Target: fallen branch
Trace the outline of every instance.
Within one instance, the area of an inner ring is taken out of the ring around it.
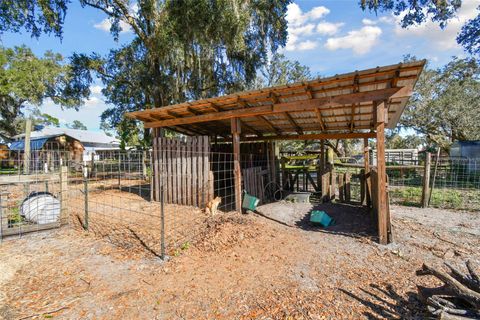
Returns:
[[[467,260],[466,264],[467,270],[468,270],[473,281],[476,282],[477,285],[480,285],[480,277],[476,271],[473,265],[471,260]]]
[[[434,276],[445,283],[443,286],[435,288],[427,288],[420,286],[417,287],[421,300],[427,304],[428,311],[439,319],[455,320],[462,319],[478,319],[480,316],[480,287],[477,282],[478,274],[470,261],[466,262],[469,274],[464,273],[458,268],[450,263],[445,262],[445,266],[449,268],[450,274],[440,269],[436,268],[424,263],[421,269],[417,271],[417,275],[421,276],[428,275]]]
[[[480,309],[480,294],[468,288],[462,284],[450,275],[443,271],[434,268],[424,263],[421,269],[427,274],[433,275],[445,283],[448,287],[452,289],[456,295],[470,302],[478,309]]]

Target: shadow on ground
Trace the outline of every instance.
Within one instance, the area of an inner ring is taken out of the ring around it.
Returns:
[[[423,319],[425,315],[421,302],[418,297],[417,293],[411,291],[407,292],[407,296],[404,297],[397,293],[389,283],[385,288],[383,288],[376,284],[371,283],[369,288],[365,289],[361,289],[361,294],[355,294],[341,288],[339,290],[345,294],[359,302],[369,309],[362,314],[368,319]]]
[[[368,237],[374,238],[377,237],[377,233],[373,219],[368,209],[360,205],[343,203],[325,203],[321,204],[315,204],[312,209],[324,211],[335,220],[335,225],[327,227],[323,227],[314,225],[310,222],[310,212],[304,215],[300,220],[296,221],[295,225],[300,228],[309,231],[328,233],[341,235],[355,238]]]

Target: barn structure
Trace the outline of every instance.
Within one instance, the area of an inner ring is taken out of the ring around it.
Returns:
[[[129,113],[129,117],[143,121],[145,128],[154,128],[154,161],[161,160],[162,155],[157,151],[168,142],[162,137],[162,128],[167,128],[191,137],[190,142],[197,136],[206,136],[230,142],[233,160],[234,190],[235,209],[241,210],[242,194],[242,177],[243,161],[241,161],[243,146],[253,142],[263,142],[268,150],[268,143],[279,140],[319,140],[321,144],[327,139],[363,139],[365,148],[365,158],[364,163],[367,187],[371,192],[371,203],[376,215],[379,242],[383,244],[390,242],[389,233],[390,223],[387,194],[387,180],[385,164],[385,129],[395,127],[403,111],[426,61],[415,61],[353,72],[315,80],[243,92]],[[328,179],[323,178],[328,169],[322,154],[318,170],[318,184],[322,194],[328,194]],[[370,164],[368,153],[368,139],[376,139],[377,159],[375,167]],[[154,165],[154,176],[160,175],[163,169]],[[274,157],[274,153],[270,152],[268,157]],[[203,144],[210,142],[199,139]]]

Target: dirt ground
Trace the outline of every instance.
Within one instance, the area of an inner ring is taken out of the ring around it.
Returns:
[[[5,240],[0,246],[0,318],[14,319],[56,318],[61,319],[253,319],[342,319],[375,318],[424,319],[423,308],[416,294],[416,285],[434,285],[436,280],[430,277],[416,277],[415,272],[425,260],[434,264],[447,259],[457,263],[466,258],[480,260],[480,215],[476,213],[392,206],[392,214],[395,243],[385,246],[376,245],[368,214],[358,207],[345,205],[326,205],[318,208],[325,210],[336,219],[337,225],[327,229],[309,226],[306,216],[297,216],[288,226],[255,214],[243,215],[227,213],[201,219],[201,228],[197,226],[199,235],[178,250],[165,262],[151,254],[133,254],[132,248],[119,245],[105,234],[83,231],[78,228],[66,228]],[[141,241],[130,237],[128,241]]]

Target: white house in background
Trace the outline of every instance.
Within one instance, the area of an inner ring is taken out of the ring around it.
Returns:
[[[120,140],[108,135],[101,131],[93,131],[53,127],[36,127],[31,133],[31,137],[32,139],[52,136],[65,135],[77,140],[84,146],[83,160],[91,160],[92,154],[97,158],[99,153],[103,153],[120,149]],[[24,134],[20,134],[12,138],[17,141],[24,139]]]

